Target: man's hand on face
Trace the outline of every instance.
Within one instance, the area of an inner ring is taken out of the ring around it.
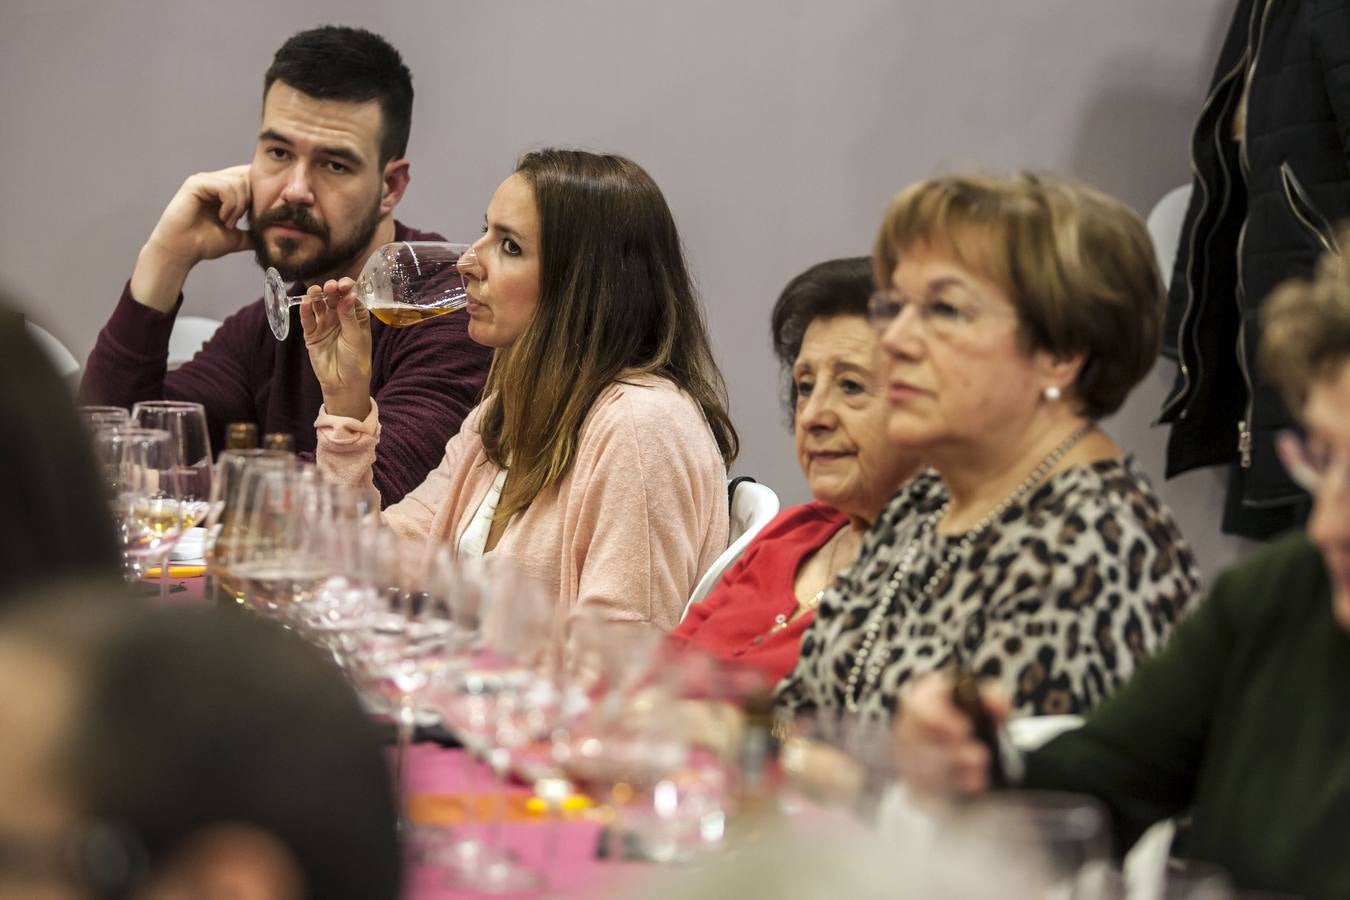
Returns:
[[[171,200],[141,251],[131,281],[131,292],[136,301],[166,313],[173,307],[189,272],[198,262],[253,248],[251,235],[235,226],[250,207],[249,164],[190,176]]]

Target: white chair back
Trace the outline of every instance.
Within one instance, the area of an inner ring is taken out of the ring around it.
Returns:
[[[750,481],[743,481],[736,485],[730,504],[729,546],[715,561],[697,583],[685,608],[682,618],[686,615],[693,604],[702,600],[712,589],[725,571],[739,558],[758,532],[779,513],[780,503],[775,493],[765,485]]]
[[[1084,720],[1080,715],[1045,715],[1010,718],[1006,725],[1009,737],[1018,751],[1027,752],[1037,749],[1062,733],[1081,727]]]
[[[30,321],[26,321],[26,327],[30,336],[48,358],[61,377],[65,378],[73,375],[79,371],[81,367],[77,358],[53,335],[43,328]]]
[[[1187,184],[1170,190],[1158,201],[1150,212],[1146,220],[1147,229],[1153,241],[1162,278],[1169,287],[1185,217],[1192,193],[1192,185]]]
[[[204,317],[194,316],[181,316],[176,319],[169,343],[168,366],[174,368],[190,360],[221,325],[220,321]]]

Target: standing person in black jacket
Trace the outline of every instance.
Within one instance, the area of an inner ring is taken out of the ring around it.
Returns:
[[[1271,290],[1287,277],[1310,277],[1319,254],[1337,249],[1332,225],[1350,216],[1350,5],[1340,0],[1239,0],[1191,145],[1195,182],[1172,277],[1167,332],[1179,364],[1177,383],[1164,404],[1161,421],[1172,425],[1167,454],[1167,477],[1201,466],[1229,464],[1232,473],[1223,524],[1224,531],[1263,539],[1304,521],[1309,500],[1283,473],[1274,452],[1274,434],[1294,421],[1256,365],[1260,307]]]

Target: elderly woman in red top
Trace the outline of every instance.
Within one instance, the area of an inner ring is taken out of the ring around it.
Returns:
[[[776,682],[793,668],[802,634],[812,620],[816,605],[835,576],[855,562],[863,536],[894,491],[917,469],[915,460],[892,448],[886,436],[887,407],[877,332],[867,318],[867,301],[873,287],[870,262],[866,257],[822,262],[791,280],[778,300],[771,317],[775,352],[789,377],[787,396],[798,458],[815,500],[789,508],[767,525],[704,600],[692,606],[672,636],[724,659],[747,664]]]

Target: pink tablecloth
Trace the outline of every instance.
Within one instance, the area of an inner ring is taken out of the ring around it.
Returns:
[[[649,864],[596,859],[595,850],[602,826],[593,812],[567,814],[554,827],[545,812],[527,806],[532,791],[517,783],[509,789],[507,811],[502,824],[502,841],[525,865],[548,876],[542,890],[525,896],[586,897],[623,893],[621,886],[630,880],[640,880],[652,870]],[[495,816],[495,783],[489,769],[463,751],[446,749],[433,744],[416,744],[410,749],[406,774],[409,815],[415,826],[440,826],[460,830],[489,828],[480,817]],[[446,871],[433,865],[413,862],[409,865],[406,900],[445,900],[482,896],[449,884]],[[186,589],[169,594],[169,604],[195,605],[204,601],[205,577],[170,580]]]
[[[647,864],[614,862],[595,858],[596,843],[602,826],[591,814],[571,814],[554,825],[543,812],[527,807],[530,790],[514,784],[509,788],[507,814],[502,825],[503,842],[528,866],[548,876],[542,894],[551,897],[588,897],[611,893],[628,880],[641,878],[650,868]],[[451,828],[480,830],[491,825],[464,822],[466,807],[478,814],[495,815],[492,776],[489,769],[460,750],[448,750],[429,743],[412,746],[407,763],[406,787],[409,795],[409,814],[415,826],[446,825]],[[448,884],[446,873],[433,865],[411,864],[406,897],[410,900],[445,900],[480,896]],[[551,848],[550,828],[556,828],[556,844]]]

